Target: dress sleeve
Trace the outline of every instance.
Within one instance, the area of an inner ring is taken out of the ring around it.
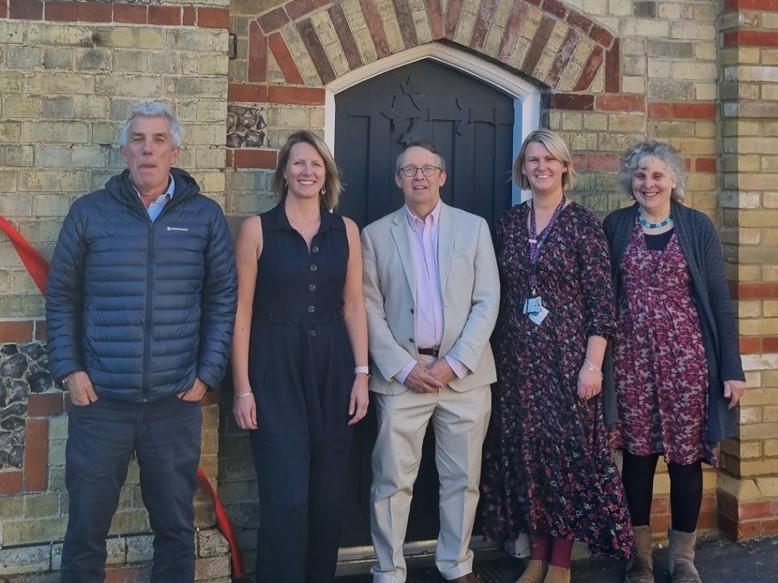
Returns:
[[[601,225],[595,216],[586,211],[584,217],[579,223],[580,231],[577,237],[577,251],[578,271],[583,295],[586,320],[587,337],[593,336],[612,337],[615,331],[615,308],[611,282],[610,262],[608,248],[604,233]]]

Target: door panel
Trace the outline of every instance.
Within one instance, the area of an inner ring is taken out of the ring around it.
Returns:
[[[403,203],[403,197],[394,180],[395,160],[405,145],[416,140],[432,140],[444,155],[449,178],[440,193],[444,202],[484,217],[491,227],[500,214],[511,205],[510,176],[514,127],[514,108],[513,99],[478,80],[433,60],[422,60],[375,77],[336,95],[335,155],[345,186],[338,212],[354,219],[361,227],[399,208]],[[342,548],[370,545],[369,519],[370,457],[376,433],[373,410],[358,426],[352,464],[350,469],[348,499],[341,542]],[[406,542],[435,539],[439,528],[438,511],[438,477],[434,462],[434,434],[430,428],[425,439],[422,463],[415,486]]]

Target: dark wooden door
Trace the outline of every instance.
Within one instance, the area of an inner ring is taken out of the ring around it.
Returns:
[[[346,186],[337,211],[354,219],[361,227],[399,208],[403,203],[403,195],[394,182],[395,160],[405,145],[415,140],[431,140],[439,147],[446,161],[448,177],[441,194],[446,203],[482,216],[492,225],[501,212],[510,207],[512,190],[510,180],[514,126],[514,108],[513,99],[476,79],[433,60],[421,60],[376,77],[336,95],[335,156]],[[369,518],[370,456],[375,438],[375,418],[372,411],[358,427],[349,482],[348,502],[341,541],[342,548],[370,545]],[[430,427],[425,440],[422,464],[416,484],[406,542],[435,539],[438,531],[438,477],[434,462],[434,436]]]

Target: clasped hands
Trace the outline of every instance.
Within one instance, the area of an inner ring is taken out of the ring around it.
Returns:
[[[444,357],[438,359],[426,366],[418,362],[408,374],[404,383],[410,389],[418,393],[431,393],[436,392],[447,385],[456,378],[456,374]]]

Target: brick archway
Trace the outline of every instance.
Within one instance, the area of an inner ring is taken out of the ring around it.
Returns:
[[[360,1],[330,3],[326,8],[315,8],[311,2],[292,0],[257,17],[250,22],[248,34],[248,82],[263,83],[270,81],[274,69],[281,74],[284,84],[320,87],[368,63],[432,41],[447,41],[467,48],[506,65],[556,91],[590,91],[598,73],[602,72],[605,91],[619,91],[618,41],[609,31],[557,0],[516,0],[512,2],[481,0],[476,7],[466,6],[462,0],[451,0],[444,9],[439,1],[426,2],[423,10],[413,12],[405,0],[395,0],[390,8],[381,9],[374,2]]]

